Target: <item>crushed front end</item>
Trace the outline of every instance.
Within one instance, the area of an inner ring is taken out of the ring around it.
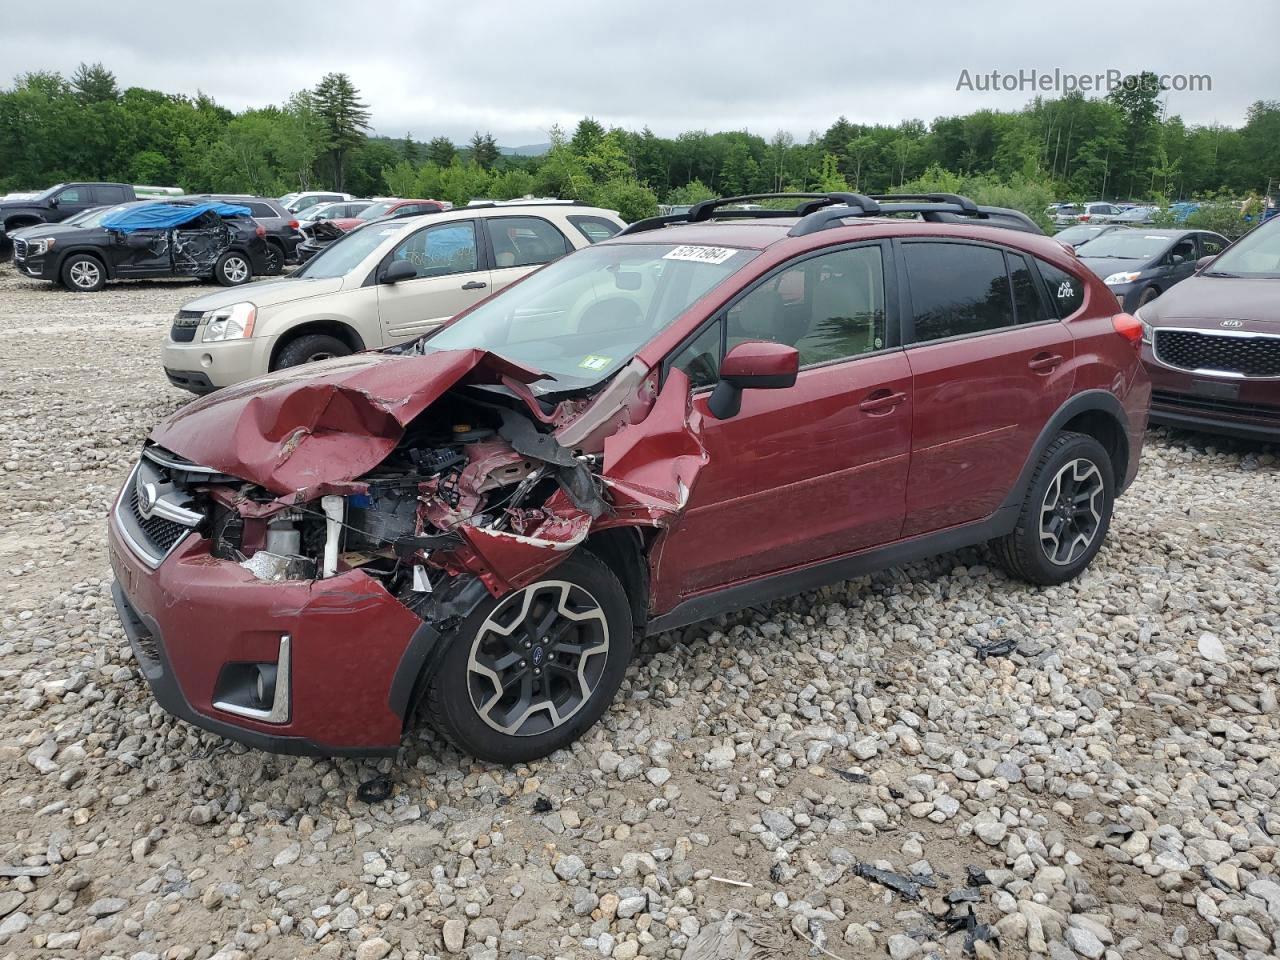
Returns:
[[[275,752],[327,754],[395,752],[424,677],[449,628],[486,596],[501,597],[549,572],[601,525],[625,523],[660,527],[673,512],[643,501],[604,470],[605,437],[629,429],[652,408],[651,383],[633,369],[620,387],[589,400],[540,404],[496,365],[487,375],[474,355],[452,364],[437,358],[431,368],[468,381],[430,389],[416,401],[387,401],[368,379],[386,373],[386,358],[347,363],[356,372],[345,385],[309,381],[264,397],[261,387],[217,394],[192,404],[154,434],[112,508],[109,536],[117,606],[142,671],[164,709],[208,730]],[[162,441],[202,435],[183,456]]]

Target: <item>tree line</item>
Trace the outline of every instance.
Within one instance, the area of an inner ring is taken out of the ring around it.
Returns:
[[[1263,192],[1280,178],[1280,101],[1255,101],[1240,127],[1187,125],[1177,116],[1166,116],[1153,74],[1097,99],[1076,93],[1053,99],[1035,98],[1018,111],[977,110],[969,114],[903,121],[896,125],[852,123],[843,117],[801,142],[782,130],[768,138],[744,131],[689,131],[674,137],[614,128],[585,117],[571,133],[553,127],[548,151],[539,156],[504,155],[491,135],[477,131],[465,145],[440,136],[424,140],[370,135],[369,108],[347,74],[332,73],[278,105],[232,112],[202,93],[191,96],[120,85],[103,64],[83,64],[68,78],[51,71],[26,72],[0,93],[0,190],[35,189],[65,180],[88,179],[179,186],[186,190],[278,195],[294,190],[329,188],[356,194],[432,197],[459,204],[477,197],[503,199],[533,194],[584,200],[616,209],[628,220],[652,214],[659,203],[688,203],[716,195],[819,189],[880,193],[947,186],[1039,216],[1048,201],[1099,198],[1163,202],[1216,195],[1236,198]]]

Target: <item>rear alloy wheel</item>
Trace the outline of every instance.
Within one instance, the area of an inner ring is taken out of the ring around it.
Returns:
[[[215,264],[214,275],[216,281],[223,286],[236,286],[249,282],[252,278],[252,268],[246,256],[238,252],[229,252],[223,254]]]
[[[632,624],[626,593],[611,570],[592,554],[579,550],[545,578],[496,600],[486,601],[458,627],[440,665],[428,685],[424,705],[430,723],[458,749],[482,759],[511,764],[534,760],[568,745],[598,720],[615,696],[631,654]]]
[[[1100,548],[1109,527],[1114,499],[1113,464],[1103,445],[1090,436],[1069,431],[1058,436],[1042,454],[1028,486],[1014,531],[991,545],[1007,572],[1036,584],[1056,585],[1076,577],[1087,567]]]
[[[265,271],[267,275],[272,276],[278,275],[283,271],[284,263],[284,256],[282,248],[277,244],[269,241],[266,245],[266,262]]]
[[[101,262],[95,257],[83,253],[69,256],[62,266],[61,275],[63,283],[67,288],[77,292],[95,292],[104,286],[106,278],[105,270]]]

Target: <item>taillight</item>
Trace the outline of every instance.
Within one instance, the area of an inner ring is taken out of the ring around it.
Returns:
[[[1078,221],[1082,223],[1090,221],[1091,214],[1085,213],[1078,216]]]
[[[1142,335],[1142,323],[1132,315],[1125,313],[1119,313],[1112,317],[1113,326],[1116,333],[1128,340],[1136,351],[1141,349]]]
[[[299,221],[295,219],[291,219],[289,223],[290,228],[295,230],[299,229]]]
[[[266,236],[265,228],[260,225],[256,227],[255,232],[257,236],[261,238]]]

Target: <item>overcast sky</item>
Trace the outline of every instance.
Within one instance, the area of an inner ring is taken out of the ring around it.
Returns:
[[[353,2],[135,4],[65,1],[47,11],[5,0],[0,5],[0,69],[12,74],[49,68],[69,74],[80,60],[103,62],[122,83],[190,94],[200,89],[233,110],[276,103],[335,69],[348,72],[370,106],[375,132],[424,140],[442,133],[461,143],[476,129],[491,131],[504,147],[543,142],[552,123],[570,127],[582,116],[669,136],[688,129],[746,129],[767,137],[782,128],[802,140],[843,114],[852,121],[893,123],[985,108],[1017,109],[1035,93],[956,90],[965,69],[976,87],[979,73],[1059,70],[1080,75],[1146,69],[1169,74],[1210,75],[1211,91],[1169,93],[1168,110],[1189,122],[1239,125],[1254,99],[1280,99],[1280,70],[1275,51],[1280,5],[1276,0],[1217,0],[1213,3],[1078,0],[1055,4],[975,1],[896,3],[669,0],[519,3]]]

